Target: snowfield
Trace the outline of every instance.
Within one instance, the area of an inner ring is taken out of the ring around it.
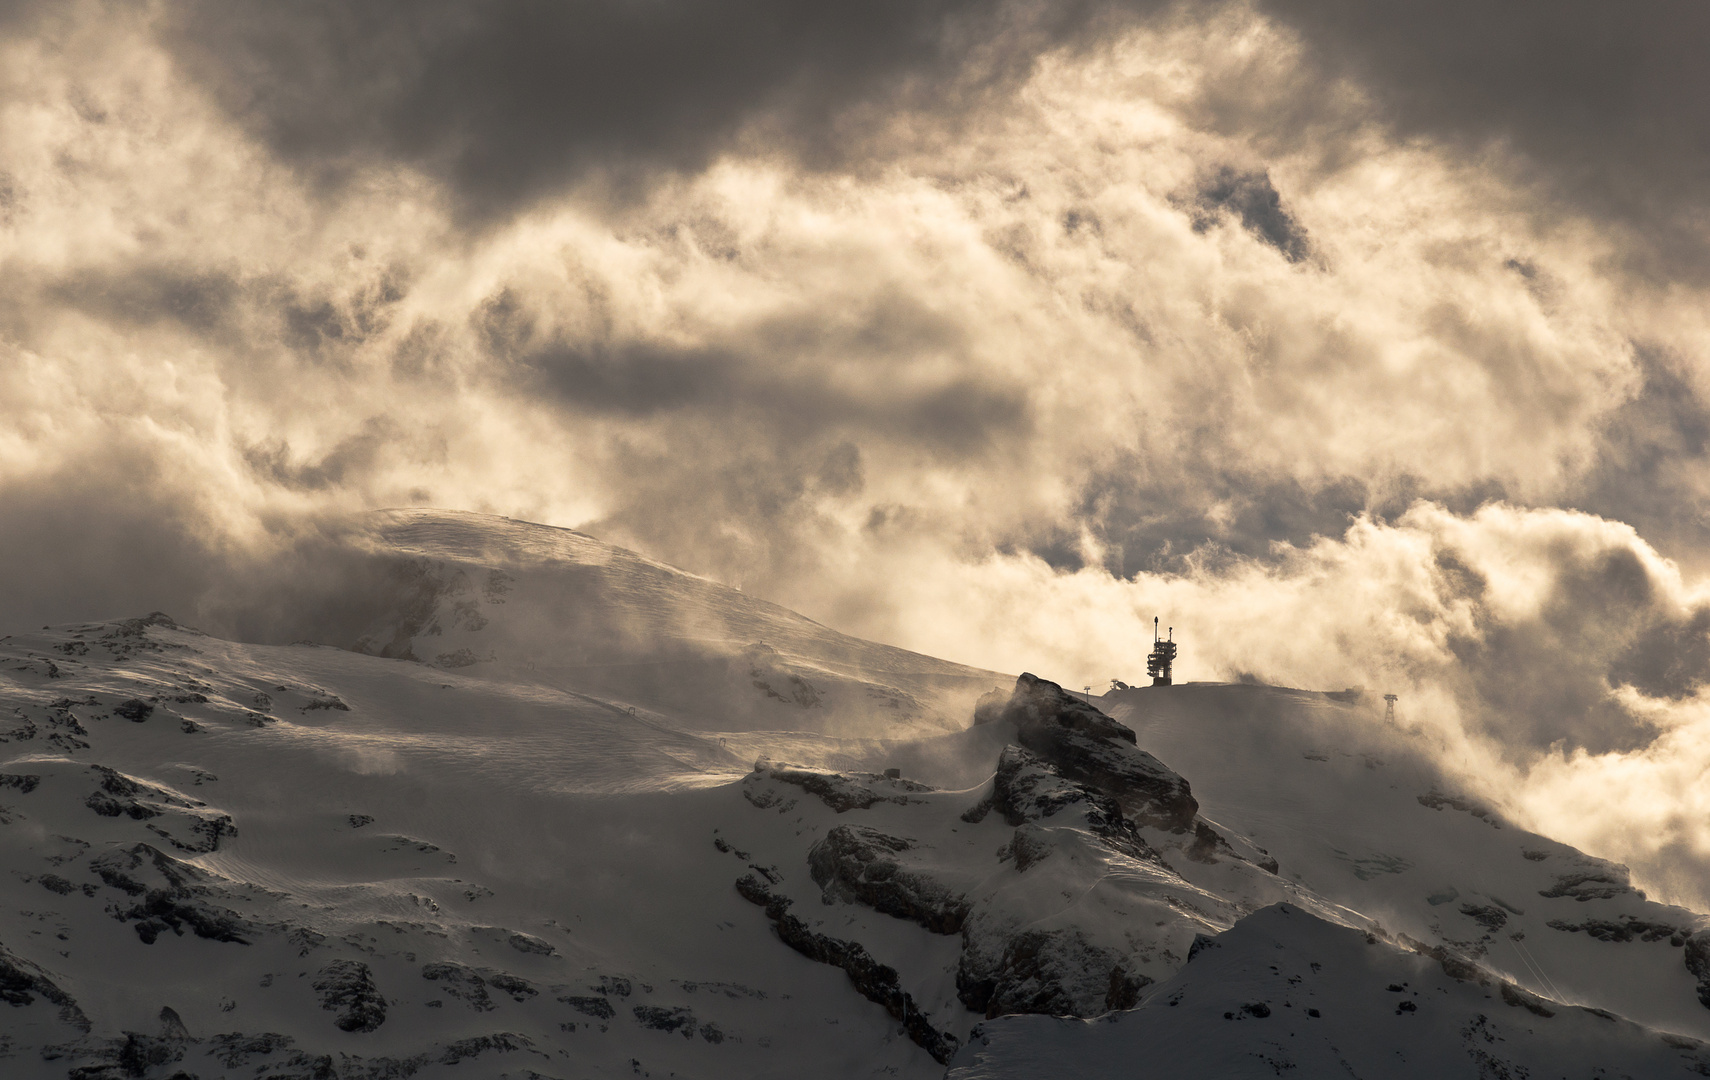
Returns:
[[[848,637],[766,602],[566,530],[467,514],[389,510],[372,522],[374,598],[355,640],[268,646],[219,640],[160,615],[14,632],[0,647],[0,1074],[17,1078],[750,1077],[1710,1076],[1710,918],[1646,899],[1623,869],[1506,823],[1437,769],[1430,750],[1363,700],[1263,686],[1198,684],[1122,691],[1088,703],[1045,680],[980,671]]]

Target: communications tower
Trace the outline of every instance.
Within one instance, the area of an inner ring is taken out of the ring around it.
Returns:
[[[1391,693],[1383,695],[1386,704],[1385,721],[1389,723],[1395,723],[1395,706],[1398,700],[1398,695]]]
[[[1158,630],[1159,618],[1154,618],[1154,647],[1147,660],[1147,674],[1152,677],[1154,686],[1167,686],[1172,684],[1172,667],[1178,647],[1173,641],[1173,627],[1169,628],[1168,638],[1160,639]]]

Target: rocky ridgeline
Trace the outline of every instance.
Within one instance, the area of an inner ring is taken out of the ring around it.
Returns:
[[[958,1002],[974,1019],[1020,1014],[1090,1017],[1136,1005],[1145,986],[1181,967],[1196,936],[1225,929],[1251,908],[1183,878],[1170,859],[1238,875],[1265,902],[1289,891],[1262,850],[1238,838],[1247,855],[1201,818],[1187,781],[1139,746],[1133,731],[1048,681],[1023,674],[1009,698],[989,694],[979,707],[975,724],[1013,725],[1016,740],[1002,748],[984,795],[971,806],[896,775],[827,772],[761,761],[743,784],[743,795],[757,809],[800,815],[805,793],[839,817],[858,813],[872,821],[831,821],[804,854],[808,874],[826,905],[853,904],[962,941],[954,975]],[[736,886],[741,895],[765,908],[779,938],[806,956],[843,968],[865,996],[882,1005],[939,1061],[958,1045],[956,1016],[926,1016],[904,992],[896,969],[878,962],[860,942],[819,931],[788,894],[778,865],[762,866],[720,838],[719,848],[751,864]],[[1005,844],[969,864],[966,841],[945,836],[975,826],[988,836],[992,817],[1011,828]],[[1110,888],[1102,921],[1081,900],[1099,888]]]
[[[1192,829],[1199,808],[1185,779],[1138,746],[1135,733],[1086,702],[1064,691],[1059,685],[1024,672],[1007,701],[999,702],[1000,695],[988,694],[975,710],[975,725],[995,723],[1015,725],[1019,745],[1031,751],[1064,778],[1114,799],[1124,814],[1137,825],[1149,825],[1180,833]]]

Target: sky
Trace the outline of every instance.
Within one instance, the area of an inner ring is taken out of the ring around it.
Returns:
[[[336,560],[352,513],[425,504],[571,526],[782,603],[841,630],[1000,671],[1031,670],[1071,685],[1141,682],[1155,614],[1183,644],[1176,676],[1398,693],[1400,716],[1473,786],[1526,824],[1631,865],[1652,891],[1710,908],[1710,302],[1710,9],[1699,3],[1252,0],[1246,3],[687,0],[300,3],[13,2],[0,7],[0,610],[5,627],[163,610],[212,630],[267,636],[241,609],[281,603]]]

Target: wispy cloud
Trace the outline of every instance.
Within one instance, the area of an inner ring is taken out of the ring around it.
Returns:
[[[1472,54],[1470,38],[1281,1],[1209,7],[774,6],[479,5],[166,7],[97,3],[12,9],[0,32],[0,521],[0,611],[14,624],[164,608],[257,637],[283,631],[268,602],[345,573],[340,516],[366,507],[427,502],[577,526],[756,591],[848,630],[989,667],[1038,669],[1073,682],[1135,676],[1154,612],[1182,628],[1183,674],[1402,691],[1406,715],[1517,813],[1659,876],[1670,859],[1710,866],[1692,781],[1710,762],[1701,537],[1706,501],[1702,147],[1682,141],[1704,100],[1669,33],[1690,37],[1701,20],[1554,22],[1540,38],[1498,18]]]

